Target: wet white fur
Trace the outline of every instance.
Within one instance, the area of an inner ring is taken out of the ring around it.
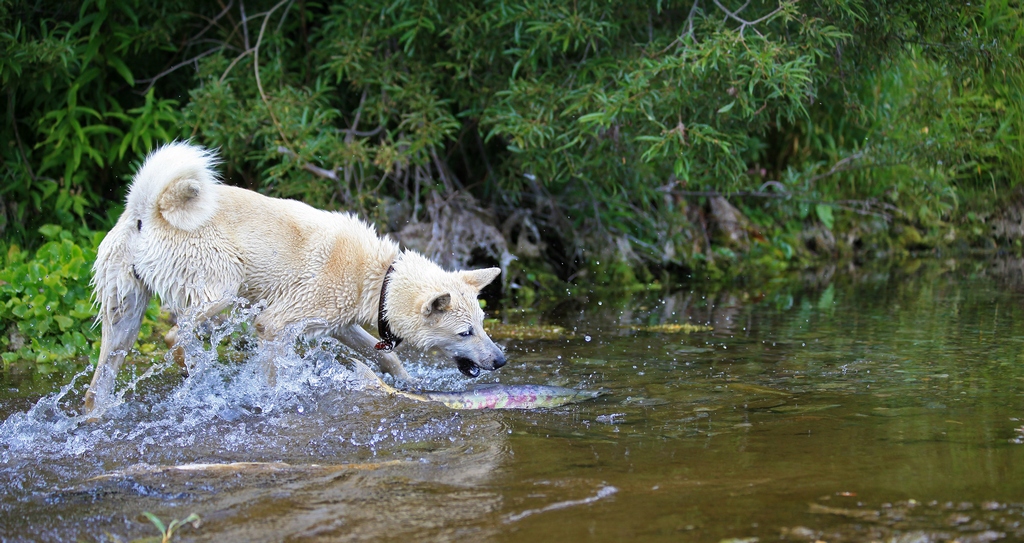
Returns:
[[[331,334],[365,346],[374,339],[357,325],[376,325],[381,284],[388,267],[394,265],[384,306],[393,331],[407,343],[422,348],[438,347],[451,356],[469,358],[487,370],[504,357],[483,331],[483,313],[477,301],[478,292],[500,273],[497,268],[449,273],[414,251],[402,252],[394,241],[379,237],[373,227],[350,214],[322,211],[297,201],[272,198],[220,183],[214,169],[218,161],[210,151],[185,143],[172,143],[151,154],[133,180],[123,215],[100,245],[94,269],[94,287],[104,329],[100,358],[87,399],[87,410],[97,395],[108,394],[125,352],[134,342],[145,303],[153,292],[175,313],[209,316],[223,309],[237,296],[267,303],[255,322],[261,339],[273,339],[287,326],[305,321],[307,334]],[[383,359],[381,367],[403,378],[409,378],[397,357]],[[458,336],[471,328],[474,333],[468,337]]]

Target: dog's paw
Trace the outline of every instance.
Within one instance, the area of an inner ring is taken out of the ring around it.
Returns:
[[[395,387],[401,390],[422,390],[422,380],[415,378],[407,374],[404,378],[395,377]]]

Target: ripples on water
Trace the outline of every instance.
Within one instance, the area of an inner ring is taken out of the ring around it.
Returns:
[[[559,409],[503,412],[461,412],[370,392],[341,362],[354,353],[330,340],[307,343],[280,361],[276,386],[268,386],[241,312],[213,331],[214,351],[205,335],[187,335],[194,372],[186,379],[167,363],[122,382],[123,400],[97,424],[82,424],[75,414],[90,374],[66,377],[64,390],[33,401],[0,401],[0,540],[114,541],[156,534],[141,512],[150,510],[166,521],[198,512],[204,524],[180,531],[180,541],[372,540],[377,541],[623,541],[717,541],[724,538],[849,541],[1024,541],[1024,280],[1006,281],[991,264],[935,262],[909,271],[824,275],[807,281],[711,293],[686,290],[627,298],[570,299],[548,314],[505,314],[519,324],[544,324],[537,337],[505,340],[510,365],[473,382],[463,379],[452,364],[427,357],[406,364],[430,388],[456,390],[475,382],[531,383],[611,390],[606,397]],[[674,333],[684,323],[711,324],[714,331]]]

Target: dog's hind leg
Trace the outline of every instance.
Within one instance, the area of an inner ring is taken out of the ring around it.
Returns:
[[[135,288],[131,289],[120,301],[119,305],[104,304],[101,317],[102,329],[101,347],[96,369],[85,398],[84,413],[99,416],[112,402],[112,395],[117,374],[128,351],[136,341],[144,314],[151,297],[150,292],[139,282]]]
[[[185,348],[179,344],[180,328],[178,321],[183,317],[176,315],[174,324],[164,336],[164,341],[174,361],[184,375],[188,375],[189,369],[186,357]],[[216,302],[212,303],[191,319],[200,330],[204,325],[217,324],[223,321],[219,317],[220,313],[234,302],[234,297],[226,297]]]
[[[179,325],[174,324],[164,336],[164,341],[174,361],[184,375],[188,375],[188,369],[185,357],[185,351],[183,347],[177,344],[180,330]]]
[[[112,404],[115,379],[127,353],[137,339],[142,319],[152,294],[139,276],[135,267],[135,249],[140,231],[139,224],[125,212],[99,245],[96,260],[93,266],[93,286],[96,299],[100,306],[100,320],[102,331],[100,352],[94,376],[85,395],[84,413],[97,417]]]
[[[378,352],[374,348],[378,340],[356,323],[341,330],[338,338],[361,350],[368,350],[372,353],[378,353],[378,364],[381,370],[409,384],[415,384],[419,382],[409,374],[399,358],[392,352]]]

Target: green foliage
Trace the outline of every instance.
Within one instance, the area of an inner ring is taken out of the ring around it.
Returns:
[[[993,205],[1018,191],[1024,164],[1024,13],[1020,0],[985,0],[967,3],[882,0],[709,0],[460,2],[256,0],[240,3],[122,0],[0,0],[0,77],[7,121],[0,127],[0,229],[7,252],[0,287],[5,362],[25,358],[45,365],[91,354],[97,338],[87,282],[98,236],[73,232],[110,227],[133,167],[153,147],[179,137],[220,149],[227,182],[323,207],[349,209],[393,230],[417,221],[450,220],[444,202],[477,202],[522,258],[508,270],[524,304],[562,290],[561,280],[624,285],[670,281],[672,277],[774,274],[810,261],[812,251],[830,257],[851,252],[837,238],[892,252],[935,245],[954,224],[965,224],[973,239],[984,239]],[[740,242],[727,240],[710,203],[723,195],[745,215]]]
[[[180,2],[149,3],[139,0],[30,3],[16,0],[0,0],[0,73],[8,121],[0,128],[0,153],[4,171],[0,192],[0,231],[9,239],[35,244],[30,235],[44,222],[55,222],[67,228],[86,223],[129,171],[125,157],[136,159],[151,150],[154,144],[181,136],[182,117],[177,100],[158,97],[156,87],[143,87],[136,74],[153,72],[163,63],[158,53],[173,48],[172,33],[174,25],[187,17]]]
[[[325,11],[316,4],[269,5],[240,33],[237,26],[222,24],[223,51],[200,60],[199,85],[191,91],[185,115],[199,138],[223,150],[230,168],[248,186],[281,196],[299,196],[316,204],[352,207],[380,220],[382,193],[410,204],[414,221],[427,194],[467,189],[508,215],[518,208],[531,208],[542,229],[575,259],[586,253],[615,256],[606,240],[626,238],[628,256],[660,265],[685,265],[693,260],[692,224],[681,199],[687,191],[734,191],[749,185],[748,164],[762,155],[771,127],[808,119],[808,99],[830,74],[827,58],[849,34],[823,18],[803,16],[795,2],[753,4],[743,16],[721,17],[723,11],[711,5],[698,9],[690,2],[611,3],[590,1],[568,4],[537,0],[518,4],[354,2],[335,4]],[[847,15],[852,9],[839,2],[833,10]]]
[[[28,360],[36,362],[42,371],[56,363],[88,355],[99,338],[99,330],[91,325],[96,313],[90,302],[89,282],[96,243],[84,248],[74,242],[71,233],[52,224],[39,230],[47,240],[31,258],[14,244],[9,248],[3,268],[0,272],[0,319],[5,333],[0,342],[5,348],[2,357],[5,365],[18,360]]]
[[[790,162],[812,166],[797,178],[814,181],[796,188],[813,197],[857,204],[858,210],[931,228],[956,217],[965,195],[991,209],[993,196],[1020,183],[1023,170],[1024,142],[1020,128],[1024,111],[1024,26],[1019,3],[996,0],[965,5],[894,2],[863,2],[866,12],[858,21],[838,67],[843,78],[823,93],[807,124],[792,131],[790,151],[782,153]],[[989,189],[988,198],[977,199],[977,188]],[[852,72],[860,67],[876,65],[882,69]]]
[[[166,524],[155,515],[147,511],[142,513],[160,532],[159,536],[150,537],[134,540],[134,543],[148,543],[152,542],[157,543],[168,543],[173,540],[174,535],[176,531],[186,525],[191,524],[193,528],[198,528],[201,521],[200,517],[194,512],[184,519],[173,519],[170,523]]]
[[[1020,0],[945,3],[885,0],[710,0],[462,2],[255,0],[241,4],[191,1],[91,0],[83,2],[0,0],[0,73],[9,120],[3,127],[0,229],[12,240],[29,247],[40,221],[104,228],[110,224],[109,201],[122,194],[131,164],[160,142],[183,137],[221,150],[228,182],[324,207],[350,209],[391,228],[439,217],[436,204],[470,194],[509,237],[528,230],[536,234],[536,265],[527,262],[516,280],[552,276],[638,281],[698,269],[717,274],[743,259],[773,268],[806,262],[808,243],[797,234],[804,228],[853,232],[849,236],[901,235],[909,226],[931,240],[950,223],[984,221],[981,209],[1016,186],[1024,169],[1024,25]],[[708,201],[720,195],[751,216],[757,230],[745,246],[717,246]]]
[[[56,225],[45,225],[38,230],[47,241],[31,255],[14,245],[9,245],[0,275],[0,341],[3,351],[0,355],[5,366],[20,360],[35,362],[35,371],[44,373],[96,355],[101,331],[94,323],[96,309],[91,302],[91,269],[102,233],[81,232],[79,240],[70,232]],[[153,323],[157,317],[159,307],[154,303],[148,309],[142,332],[144,338],[152,334]]]
[[[997,79],[1019,78],[1019,17],[1007,2],[987,2],[980,8],[872,1],[749,2],[740,10],[703,2],[559,3],[537,0],[516,4],[361,2],[335,4],[325,12],[310,3],[262,13],[281,33],[261,35],[259,66],[238,31],[224,37],[242,54],[214,55],[201,61],[200,82],[186,111],[198,134],[225,150],[248,185],[271,193],[352,208],[381,220],[380,193],[411,204],[413,221],[425,195],[467,188],[506,216],[528,209],[543,234],[575,262],[595,262],[597,257],[624,259],[634,266],[691,266],[717,258],[696,240],[692,197],[707,194],[761,194],[769,180],[788,197],[770,202],[770,213],[786,225],[792,219],[820,223],[830,230],[864,216],[934,225],[948,219],[958,206],[958,187],[986,176],[1000,185],[1014,182],[1021,143],[1011,109],[1020,108],[1019,85],[999,85]],[[974,92],[968,76],[950,80],[948,73],[975,73]]]

